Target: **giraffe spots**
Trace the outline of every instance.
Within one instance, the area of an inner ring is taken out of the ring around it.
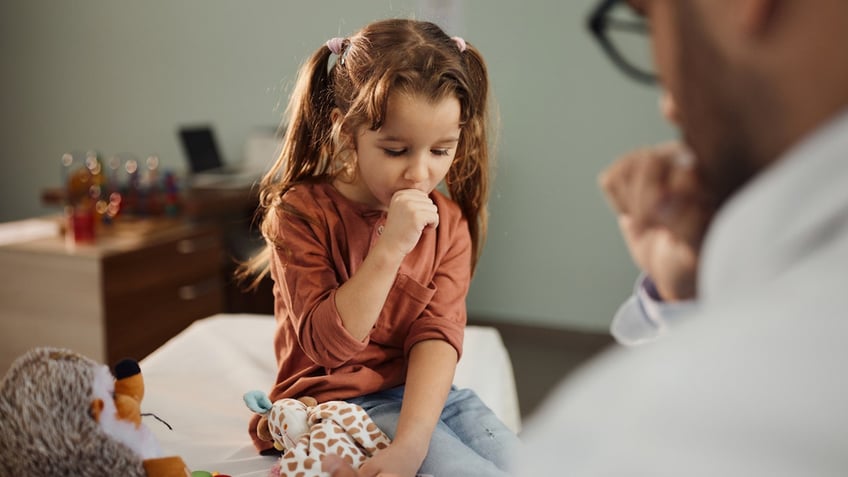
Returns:
[[[377,452],[388,447],[390,441],[362,408],[356,405],[340,401],[333,401],[310,407],[305,406],[298,401],[294,404],[279,401],[274,403],[275,411],[268,413],[277,417],[274,427],[269,421],[269,428],[285,429],[288,435],[298,440],[291,449],[287,449],[273,475],[290,476],[317,477],[327,475],[320,470],[320,458],[330,453],[338,454],[348,465],[358,468]]]

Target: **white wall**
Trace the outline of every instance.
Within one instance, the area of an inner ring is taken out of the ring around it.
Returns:
[[[179,123],[212,122],[226,158],[238,160],[248,133],[254,128],[277,126],[285,105],[287,92],[299,63],[329,37],[348,34],[368,21],[389,16],[418,17],[449,0],[400,0],[392,2],[329,0],[317,2],[269,0],[226,1],[220,0],[82,0],[71,2],[47,0],[6,0],[0,4],[0,106],[0,220],[11,220],[54,211],[39,205],[40,188],[59,185],[59,158],[63,152],[96,149],[104,153],[159,154],[164,167],[182,170],[186,166],[175,132]],[[656,91],[629,82],[615,70],[592,41],[582,24],[593,0],[546,1],[458,0],[460,6],[446,9],[461,14],[449,33],[461,35],[481,49],[488,61],[494,94],[500,107],[501,129],[489,240],[469,298],[469,313],[493,319],[594,330],[604,330],[616,306],[629,292],[635,273],[596,185],[596,174],[615,156],[633,146],[654,142],[672,134],[656,115]]]

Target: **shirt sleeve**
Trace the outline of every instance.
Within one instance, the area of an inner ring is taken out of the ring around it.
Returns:
[[[275,253],[280,263],[279,270],[283,278],[280,288],[287,311],[287,318],[292,320],[299,344],[307,356],[318,365],[330,368],[339,367],[367,347],[368,337],[363,341],[355,340],[344,327],[335,303],[335,294],[340,285],[330,254],[329,235],[321,232],[322,228],[320,216],[315,218],[315,222],[288,214],[281,222],[282,234],[285,249],[277,249]]]
[[[464,332],[467,320],[466,299],[471,279],[471,241],[466,220],[459,215],[460,219],[453,224],[450,236],[439,240],[449,248],[437,268],[432,284],[435,292],[421,315],[412,323],[404,344],[404,352],[407,356],[414,345],[424,340],[436,339],[446,341],[456,349],[458,358],[461,356]]]
[[[638,278],[632,294],[617,310],[610,327],[611,333],[618,343],[628,346],[635,346],[652,341],[668,331],[669,326],[680,320],[697,308],[697,303],[693,300],[674,302],[664,302],[658,294],[654,283],[648,276],[643,274]]]

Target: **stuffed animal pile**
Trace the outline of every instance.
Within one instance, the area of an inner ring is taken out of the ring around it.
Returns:
[[[258,437],[265,441],[272,442],[275,448],[283,452],[279,462],[272,469],[270,475],[277,476],[296,475],[306,477],[327,476],[321,470],[321,457],[327,454],[337,454],[356,469],[379,450],[388,447],[390,440],[376,425],[360,406],[342,401],[330,401],[318,405],[314,398],[306,397],[298,399],[279,399],[272,404],[266,395],[260,391],[251,391],[244,395],[245,404],[261,417],[256,429]]]
[[[0,385],[0,476],[77,476],[167,477],[192,475],[179,456],[163,457],[154,435],[141,421],[140,403],[144,393],[143,379],[137,363],[130,360],[118,364],[114,378],[108,367],[70,350],[54,348],[36,348],[21,356],[13,363]]]

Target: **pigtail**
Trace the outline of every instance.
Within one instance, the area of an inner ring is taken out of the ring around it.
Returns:
[[[298,182],[324,175],[328,148],[327,144],[331,128],[331,112],[334,105],[330,75],[327,69],[327,65],[331,52],[325,45],[314,53],[300,71],[286,111],[286,132],[280,157],[262,179],[260,206],[266,209],[272,207],[285,192]]]
[[[280,155],[260,182],[259,201],[256,217],[261,221],[260,228],[269,245],[263,251],[239,266],[235,276],[239,282],[248,283],[248,289],[254,289],[268,273],[272,248],[282,247],[281,238],[277,236],[279,222],[285,214],[300,215],[298,211],[284,203],[281,197],[297,183],[321,180],[327,176],[332,153],[331,139],[332,123],[331,114],[334,104],[331,76],[336,66],[329,70],[327,66],[332,51],[326,46],[322,46],[307,61],[300,70],[285,113],[284,124],[286,131]]]
[[[489,90],[487,69],[484,61],[478,50],[470,44],[466,44],[466,50],[461,53],[464,62],[467,81],[463,100],[467,103],[464,107],[468,113],[463,129],[463,144],[458,152],[463,156],[455,161],[455,165],[448,174],[445,180],[452,199],[458,204],[467,220],[472,242],[472,271],[475,268],[486,240],[488,224],[488,206],[490,174],[488,127],[488,100]]]

